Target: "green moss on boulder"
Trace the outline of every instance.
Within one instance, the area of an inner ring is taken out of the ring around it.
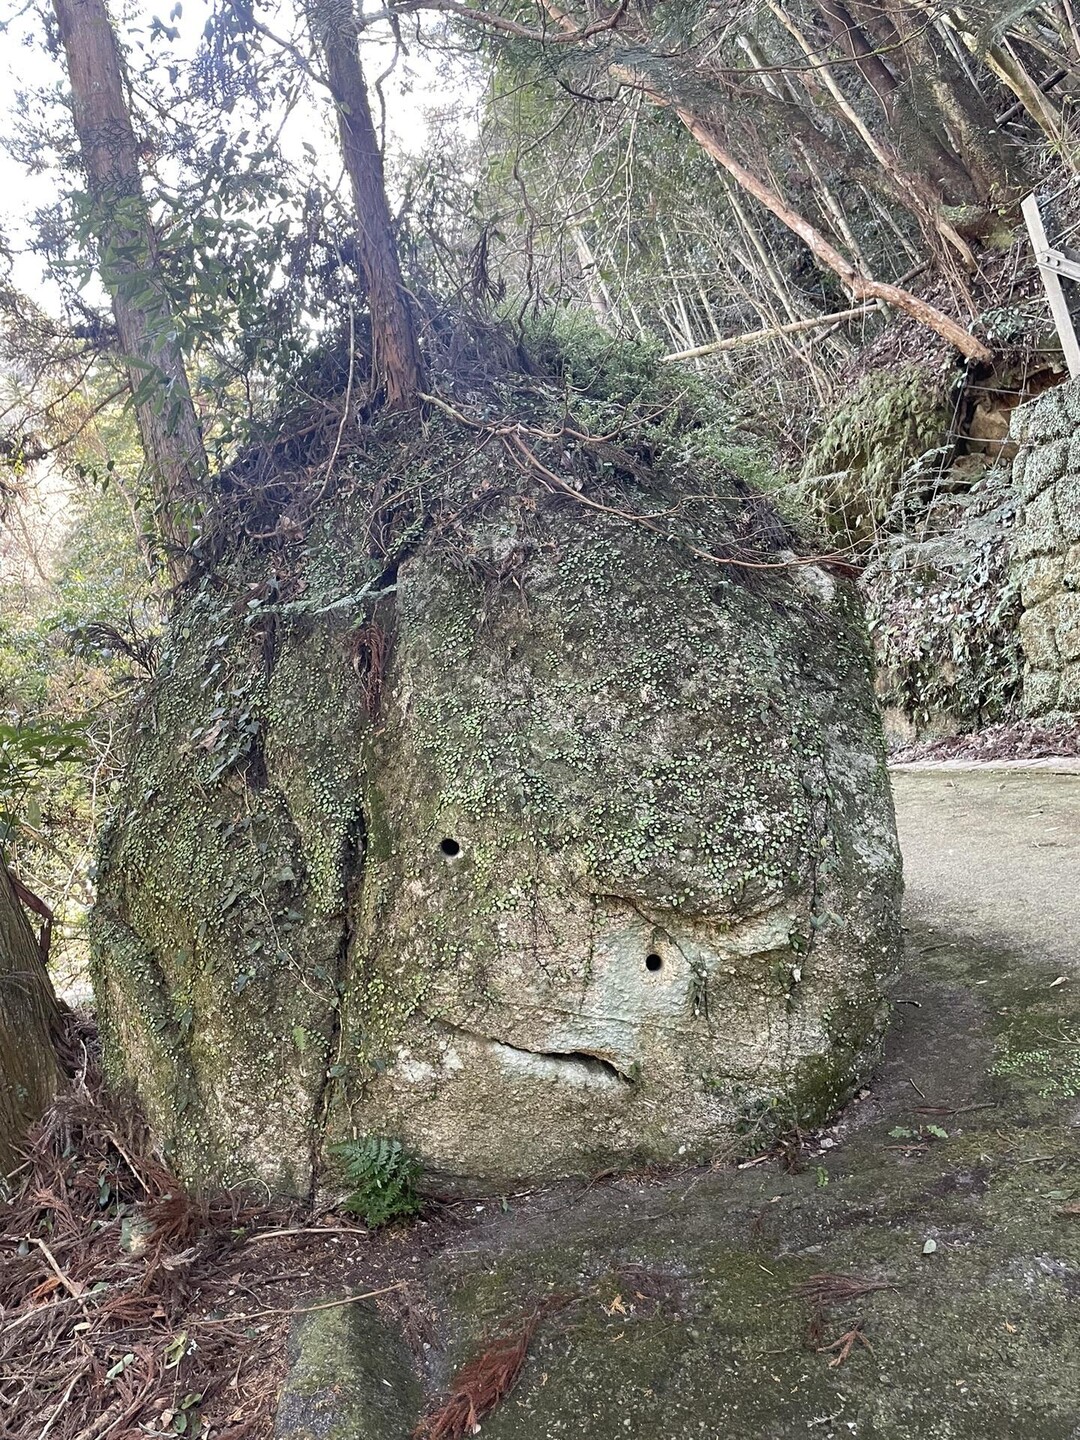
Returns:
[[[421,1403],[421,1389],[408,1348],[397,1333],[373,1308],[343,1304],[304,1317],[296,1323],[290,1336],[288,1377],[280,1395],[274,1429],[275,1440],[410,1440]]]
[[[315,1184],[323,1144],[358,1134],[395,1134],[444,1179],[470,1185],[719,1150],[763,1113],[814,1123],[835,1107],[874,1059],[884,1017],[879,982],[894,967],[900,864],[861,614],[848,587],[812,565],[770,568],[788,537],[746,540],[762,505],[681,435],[648,463],[540,449],[546,466],[578,471],[584,505],[496,446],[441,418],[399,444],[345,460],[330,498],[273,553],[253,540],[236,546],[179,607],[160,672],[141,707],[128,778],[101,854],[95,961],[111,1069],[137,1083],[183,1174],[205,1184],[259,1179],[294,1193]],[[404,497],[395,536],[374,543],[390,483]]]

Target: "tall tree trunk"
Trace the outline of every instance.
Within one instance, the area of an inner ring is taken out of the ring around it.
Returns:
[[[50,1102],[58,1085],[59,1069],[53,1044],[59,1018],[59,1008],[38,944],[20,904],[5,865],[0,856],[0,1174],[8,1172],[16,1162],[19,1143]]]
[[[339,137],[356,213],[358,258],[371,319],[374,373],[389,409],[408,407],[424,387],[424,369],[414,320],[402,278],[390,210],[385,191],[383,163],[358,52],[358,35],[351,8],[331,0],[307,0],[306,11],[311,29],[322,53],[329,85],[337,110]]]
[[[896,133],[900,125],[915,126],[918,134],[917,148],[927,174],[940,186],[946,199],[953,204],[971,203],[978,198],[975,182],[959,158],[948,146],[934,124],[912,102],[911,85],[905,86],[884,61],[843,0],[818,0],[818,8],[825,20],[830,33],[841,50],[854,64],[879,101],[890,131]]]
[[[92,220],[102,280],[110,296],[156,502],[161,531],[170,549],[174,577],[183,569],[178,558],[189,545],[191,511],[207,461],[160,265],[157,238],[142,190],[137,142],[125,96],[120,52],[103,0],[53,0],[70,81],[74,118],[92,206]]]
[[[841,0],[818,0],[818,8],[825,20],[830,33],[849,59],[853,61],[863,78],[877,96],[889,125],[896,124],[896,93],[899,87],[899,82]]]
[[[899,198],[915,216],[932,226],[957,252],[968,269],[975,269],[974,256],[967,244],[943,214],[938,199],[924,179],[908,170],[903,159],[892,146],[875,135],[847,98],[821,54],[816,50],[793,19],[777,0],[765,0],[768,8],[793,37],[831,95],[840,113],[848,122],[887,175]]]

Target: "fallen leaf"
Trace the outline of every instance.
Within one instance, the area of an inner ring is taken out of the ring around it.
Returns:
[[[221,735],[224,727],[223,721],[219,720],[207,730],[199,742],[199,747],[209,751],[213,749]]]
[[[922,1254],[927,1255],[935,1253],[938,1247],[936,1240],[932,1238],[928,1238],[924,1244]]]
[[[830,1368],[838,1368],[848,1359],[856,1343],[862,1344],[871,1354],[874,1354],[873,1348],[861,1329],[862,1322],[858,1321],[850,1330],[846,1332],[830,1345],[818,1347],[817,1353],[825,1354],[831,1351],[837,1352],[828,1362]]]

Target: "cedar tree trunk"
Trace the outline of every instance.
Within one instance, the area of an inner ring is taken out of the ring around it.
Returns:
[[[50,1103],[60,1075],[53,1042],[60,1011],[38,944],[19,902],[6,867],[0,857],[0,1173],[5,1173],[16,1163],[20,1141]]]
[[[70,80],[74,119],[90,196],[101,278],[110,296],[129,382],[137,401],[135,409],[144,452],[151,472],[161,531],[172,554],[174,576],[180,571],[175,558],[189,543],[188,515],[207,459],[160,267],[157,239],[142,190],[136,139],[124,90],[121,57],[103,0],[53,0]]]
[[[337,109],[340,144],[351,187],[356,215],[358,257],[371,320],[374,374],[390,409],[408,407],[423,388],[423,365],[414,321],[402,279],[390,210],[385,191],[383,165],[358,52],[358,35],[351,9],[346,5],[310,0],[306,8],[310,25],[323,57],[329,86]]]

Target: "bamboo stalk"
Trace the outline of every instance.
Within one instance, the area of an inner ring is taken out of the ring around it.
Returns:
[[[1000,44],[980,47],[975,29],[961,8],[956,8],[943,17],[944,24],[955,31],[971,54],[983,60],[991,71],[1013,94],[1050,141],[1060,152],[1073,173],[1077,173],[1077,164],[1070,151],[1066,129],[1061,116],[1038,83],[1033,79],[1007,39]]]
[[[766,0],[767,7],[792,36],[811,62],[841,112],[902,195],[906,196],[912,209],[932,225],[945,240],[954,247],[966,266],[972,270],[976,269],[974,256],[970,248],[954,227],[943,218],[935,198],[922,181],[908,172],[900,155],[891,147],[875,136],[844,94],[826,61],[813,47],[797,25],[776,0]]]
[[[728,176],[723,176],[724,188],[733,212],[741,228],[756,254],[778,300],[790,319],[806,318],[805,312],[798,308],[782,273],[769,253],[764,240],[757,227],[740,202],[737,187],[730,186]],[[748,273],[754,274],[752,266],[747,266]]]
[[[708,119],[658,91],[648,77],[631,66],[613,62],[607,67],[612,77],[637,90],[650,103],[675,114],[706,153],[725,169],[738,186],[752,195],[805,243],[818,261],[839,276],[854,300],[862,301],[879,300],[906,313],[944,339],[969,360],[985,363],[992,358],[991,350],[954,319],[900,286],[872,279],[861,272],[808,220],[792,208],[779,192],[751,172],[726,150]],[[575,23],[553,0],[543,0],[545,10],[567,35],[580,33]]]
[[[790,207],[786,201],[726,151],[703,118],[681,107],[674,106],[653,92],[657,104],[673,109],[703,149],[725,168],[735,181],[757,199],[790,229],[801,238],[818,260],[839,276],[855,300],[880,300],[908,314],[940,335],[970,360],[984,362],[991,360],[992,351],[954,319],[900,286],[876,280],[862,274],[804,217]],[[633,80],[640,88],[644,81],[633,75]]]
[[[1075,59],[1080,62],[1080,29],[1077,25],[1076,17],[1071,0],[1057,0],[1057,7],[1064,25],[1067,30],[1072,41]]]

